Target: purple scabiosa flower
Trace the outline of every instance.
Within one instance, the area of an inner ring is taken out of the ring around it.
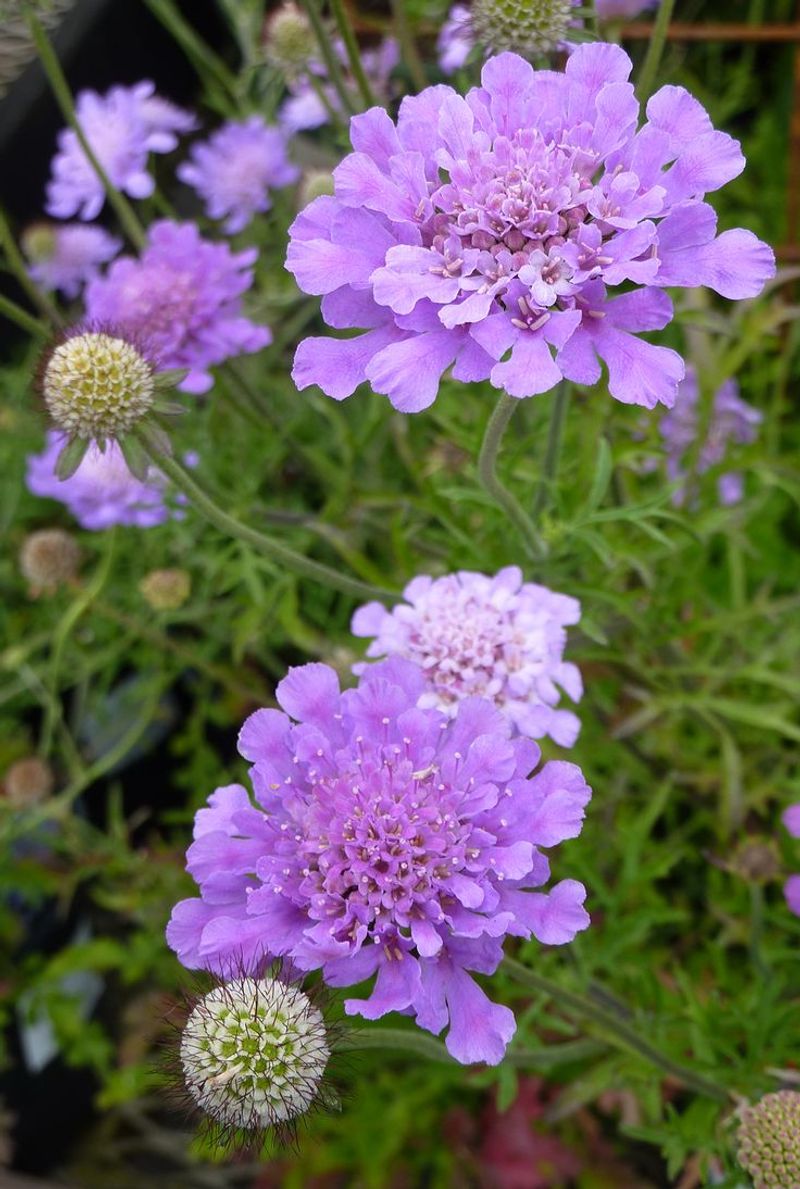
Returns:
[[[147,245],[139,259],[124,257],[115,262],[104,277],[94,279],[86,289],[86,315],[88,320],[111,324],[143,341],[164,369],[189,368],[189,372],[178,389],[195,394],[206,392],[214,383],[208,368],[240,354],[258,351],[272,341],[269,328],[251,323],[242,313],[241,296],[251,286],[257,250],[253,248],[234,254],[227,245],[203,240],[195,224],[162,220],[150,226]]]
[[[793,913],[800,916],[800,875],[791,875],[784,885],[784,893],[788,906]],[[795,838],[800,838],[800,803],[788,807],[782,817],[783,824],[791,836]]]
[[[282,710],[260,709],[245,722],[238,741],[241,754],[250,761],[256,805],[242,785],[219,788],[197,815],[187,865],[202,895],[176,905],[166,935],[184,965],[226,972],[232,968],[258,969],[265,956],[282,956],[306,971],[320,969],[329,986],[350,986],[378,974],[370,998],[345,1000],[345,1011],[374,1020],[393,1010],[413,1013],[420,1027],[438,1034],[449,1023],[447,1046],[457,1061],[499,1063],[516,1026],[510,1009],[490,1001],[468,972],[493,973],[503,958],[502,939],[507,934],[563,945],[589,924],[583,885],[569,878],[542,892],[550,867],[539,849],[578,835],[590,793],[578,766],[552,761],[530,778],[541,753],[534,742],[511,734],[510,722],[488,701],[472,697],[461,702],[453,719],[436,710],[419,708],[425,680],[419,667],[396,657],[367,668],[358,687],[341,693],[336,673],[323,663],[292,669],[275,691]]]
[[[741,399],[736,381],[731,379],[725,382],[715,395],[710,422],[697,461],[697,473],[701,474],[722,463],[731,442],[742,445],[754,442],[762,419],[761,412]],[[684,480],[686,455],[696,440],[701,419],[698,407],[700,390],[695,368],[689,367],[679,387],[674,407],[660,421],[660,431],[667,453],[667,470],[670,481]],[[743,495],[743,479],[741,473],[729,472],[720,476],[718,483],[719,502],[726,506],[739,502]],[[687,492],[684,486],[676,491],[674,501],[679,505],[686,502]]]
[[[100,227],[74,223],[64,225],[37,223],[26,229],[21,238],[23,250],[29,261],[29,272],[32,279],[46,291],[60,290],[68,299],[77,297],[84,285],[99,272],[101,266],[112,260],[122,248],[122,242]]]
[[[520,568],[511,565],[493,576],[463,571],[436,579],[426,576],[415,577],[404,590],[405,601],[390,611],[375,601],[356,610],[351,629],[355,636],[372,637],[367,657],[401,656],[419,665],[426,679],[419,705],[425,708],[433,706],[452,717],[465,697],[479,696],[491,700],[520,733],[539,740],[548,735],[565,748],[574,745],[581,723],[571,711],[557,708],[561,686],[577,702],[583,693],[578,666],[563,660],[567,626],[580,620],[580,603],[575,599],[532,583],[523,583]],[[357,674],[369,670],[369,664],[354,667]]]
[[[312,129],[325,125],[330,119],[329,110],[308,77],[309,72],[316,76],[330,108],[341,114],[341,100],[335,89],[328,83],[325,67],[315,59],[309,59],[303,74],[289,80],[290,94],[281,106],[278,115],[279,124],[289,134]],[[361,51],[362,64],[374,95],[380,99],[389,99],[390,77],[399,62],[399,48],[394,38],[384,38],[376,48]],[[331,43],[343,69],[345,86],[357,96],[357,88],[348,71],[349,60],[343,43],[337,39]]]
[[[208,217],[215,219],[225,219],[224,228],[230,235],[240,232],[255,215],[271,208],[270,189],[289,185],[299,178],[301,171],[287,159],[285,134],[277,128],[269,127],[261,116],[254,115],[243,121],[226,123],[205,142],[193,145],[189,160],[178,166],[177,175],[185,183],[193,187],[204,200]]]
[[[116,441],[108,440],[103,451],[92,443],[72,476],[61,481],[55,473],[56,464],[66,442],[66,435],[56,430],[49,430],[44,452],[28,456],[26,480],[29,491],[38,496],[55,499],[64,504],[83,528],[96,531],[119,525],[151,527],[164,521],[172,514],[164,501],[164,480],[153,468],[145,483],[132,475]]]
[[[701,198],[737,175],[745,163],[736,140],[714,130],[702,106],[681,87],[665,86],[647,102],[647,123],[637,132],[639,106],[628,80],[632,62],[619,46],[599,43],[577,46],[562,74],[535,70],[522,58],[508,52],[486,62],[480,86],[462,97],[445,85],[403,99],[396,127],[384,110],[376,107],[351,119],[353,150],[335,170],[335,197],[319,197],[294,220],[286,263],[302,290],[323,296],[322,315],[332,328],[366,328],[365,334],[344,339],[308,338],[297,349],[293,375],[299,389],[316,383],[330,396],[342,400],[366,380],[403,413],[424,409],[435,400],[441,377],[448,367],[459,382],[486,380],[517,398],[548,391],[564,376],[580,384],[595,384],[605,362],[612,397],[648,407],[671,405],[685,366],[676,351],[641,340],[638,332],[662,329],[673,315],[664,287],[708,285],[728,298],[753,297],[774,272],[774,253],[751,233],[737,228],[716,236],[716,214]]]
[[[475,40],[470,21],[470,9],[466,4],[457,3],[452,6],[440,30],[437,40],[437,54],[439,66],[443,73],[450,75],[465,65],[474,47]]]
[[[131,87],[114,86],[104,96],[89,90],[79,93],[76,103],[77,119],[93,151],[114,185],[133,198],[146,198],[154,191],[154,181],[147,168],[149,152],[165,153],[177,146],[178,134],[191,130],[196,124],[193,116],[155,95],[153,82],[143,81]],[[52,177],[48,184],[46,210],[54,217],[66,219],[77,215],[82,220],[92,220],[98,215],[105,201],[105,193],[73,130],[65,129],[59,133],[57,153],[52,162]]]

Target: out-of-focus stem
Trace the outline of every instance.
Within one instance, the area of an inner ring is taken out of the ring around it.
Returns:
[[[125,233],[137,250],[143,249],[146,243],[145,232],[129,202],[113,184],[92,149],[78,121],[72,95],[65,76],[45,30],[32,7],[26,5],[24,10],[28,26],[50,86],[66,121],[75,133],[92,168],[100,181]]]
[[[34,282],[29,275],[26,263],[20,251],[4,212],[0,208],[0,243],[10,271],[31,302],[52,327],[57,328],[62,324],[61,315],[53,302]]]
[[[357,112],[344,81],[344,77],[338,60],[320,14],[318,0],[301,0],[302,6],[307,15],[311,24],[324,61],[329,80],[338,94],[345,115],[351,115]]]
[[[0,294],[0,314],[17,325],[26,332],[46,339],[50,337],[51,332],[47,325],[4,296]]]
[[[357,40],[354,34],[352,26],[342,0],[330,0],[330,6],[339,31],[345,44],[352,73],[357,84],[363,100],[367,107],[373,106],[376,101],[371,89],[363,64]]]
[[[407,68],[415,87],[419,90],[423,90],[428,86],[428,82],[420,55],[409,25],[407,16],[404,6],[404,0],[391,0],[391,6],[397,38],[401,51],[401,59]]]
[[[637,84],[637,92],[640,102],[644,106],[652,93],[654,89],[661,60],[663,55],[675,2],[675,0],[662,0],[653,24],[653,29],[644,63]]]

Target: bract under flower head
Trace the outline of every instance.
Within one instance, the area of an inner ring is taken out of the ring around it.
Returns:
[[[150,226],[147,245],[139,259],[122,257],[113,264],[104,277],[95,278],[86,289],[87,318],[113,324],[145,341],[164,368],[187,368],[189,373],[177,387],[188,393],[206,392],[214,383],[208,367],[240,354],[258,351],[272,340],[268,328],[251,323],[242,313],[241,295],[252,285],[256,248],[233,254],[227,245],[202,239],[195,224],[161,220]]]
[[[183,1030],[179,1053],[187,1089],[194,1100],[214,1121],[224,1127],[254,1131],[291,1122],[307,1112],[317,1097],[331,1052],[323,1015],[300,988],[271,978],[236,978],[213,989],[196,1004]]]
[[[244,121],[227,123],[210,137],[208,141],[192,146],[189,160],[178,166],[177,175],[182,181],[196,189],[204,200],[208,216],[215,219],[225,219],[224,228],[230,235],[239,232],[249,223],[255,214],[269,210],[271,206],[270,189],[289,185],[298,179],[300,170],[287,159],[285,134],[279,129],[268,126],[262,117],[255,115]]]
[[[115,441],[107,442],[104,451],[92,442],[74,473],[62,481],[55,473],[56,464],[66,442],[65,436],[54,430],[47,434],[47,445],[42,453],[28,456],[26,478],[28,488],[34,495],[55,499],[65,504],[82,527],[91,530],[103,530],[118,524],[150,527],[166,520],[171,514],[164,501],[164,478],[153,468],[144,483],[131,474],[120,448]]]
[[[322,315],[333,328],[368,328],[365,334],[345,339],[309,338],[297,349],[293,375],[299,388],[315,383],[336,400],[349,396],[365,379],[404,413],[422,410],[435,400],[442,375],[450,366],[457,381],[490,381],[517,398],[550,390],[562,377],[593,385],[607,366],[611,396],[628,403],[671,405],[685,368],[677,352],[639,339],[638,332],[663,328],[673,313],[662,287],[708,285],[727,298],[752,297],[775,271],[772,251],[748,231],[734,229],[716,237],[716,215],[701,197],[735,177],[745,164],[737,142],[713,128],[702,106],[681,87],[665,86],[647,102],[647,123],[637,132],[639,106],[628,80],[632,62],[618,46],[596,43],[577,47],[562,74],[535,70],[516,54],[497,55],[483,67],[482,85],[462,97],[445,85],[403,99],[396,127],[383,109],[374,108],[350,121],[354,151],[335,169],[335,196],[316,199],[294,222],[286,265],[306,292],[323,295]]]
[[[741,399],[736,381],[732,379],[725,382],[716,393],[705,438],[697,458],[696,470],[699,475],[722,463],[731,444],[745,445],[755,441],[762,418],[761,412]],[[689,366],[684,380],[680,384],[675,405],[661,420],[659,428],[667,453],[667,471],[671,481],[686,480],[686,455],[691,449],[700,430],[701,417],[699,408],[700,388],[695,370]],[[743,477],[737,471],[721,474],[718,483],[718,492],[721,505],[731,505],[740,501],[743,494]],[[685,484],[675,492],[674,501],[680,505],[688,499]]]
[[[48,410],[58,428],[81,439],[95,439],[100,442],[121,437],[144,417],[153,405],[156,393],[153,365],[144,353],[127,338],[115,333],[85,330],[71,335],[53,349],[45,363],[41,375],[42,394]]]
[[[754,1105],[742,1108],[737,1138],[739,1162],[753,1179],[755,1189],[792,1189],[800,1184],[800,1092],[785,1090],[766,1095]]]
[[[367,657],[397,655],[419,664],[426,678],[420,706],[434,706],[452,716],[464,697],[479,696],[490,699],[521,733],[537,739],[549,736],[564,747],[574,744],[581,723],[571,711],[557,708],[561,685],[576,702],[582,695],[581,675],[576,666],[563,660],[567,625],[579,622],[581,608],[577,600],[533,583],[523,583],[520,568],[511,565],[493,576],[463,571],[436,579],[417,576],[404,590],[405,601],[389,611],[380,603],[369,603],[354,614],[352,625],[354,635],[374,637],[367,651]],[[353,671],[362,673],[368,666],[360,665]]]
[[[194,117],[156,95],[152,81],[143,81],[131,87],[115,86],[102,96],[91,90],[80,92],[76,101],[76,116],[89,145],[114,186],[134,198],[149,197],[156,184],[147,169],[149,152],[165,153],[176,147],[178,134],[194,128]],[[48,184],[46,209],[53,217],[92,220],[98,215],[105,201],[105,192],[73,129],[65,129],[59,133],[57,153],[52,162],[52,178]]]
[[[76,223],[62,225],[39,223],[27,228],[22,237],[22,246],[30,262],[29,272],[33,280],[46,290],[59,290],[68,298],[76,297],[86,282],[98,273],[100,266],[112,260],[121,249],[122,243],[102,228]]]
[[[265,955],[286,957],[302,969],[320,969],[330,986],[348,986],[378,974],[370,998],[346,1000],[346,1012],[374,1019],[394,1010],[412,1012],[420,1026],[437,1034],[449,1023],[447,1047],[461,1062],[499,1062],[516,1025],[510,1009],[492,1003],[467,972],[492,973],[501,961],[503,935],[534,937],[546,944],[564,944],[588,924],[582,884],[566,879],[546,893],[539,890],[549,877],[549,864],[539,849],[579,834],[590,791],[576,765],[552,761],[529,779],[541,753],[531,740],[510,737],[510,725],[490,702],[475,698],[461,702],[454,718],[418,706],[425,682],[419,667],[396,658],[368,667],[357,688],[341,693],[337,676],[330,667],[314,663],[291,670],[275,691],[283,710],[261,709],[244,722],[239,741],[240,753],[250,761],[256,804],[240,784],[218,789],[198,815],[186,865],[200,887],[201,897],[177,904],[167,930],[168,941],[186,966],[224,971],[236,962],[257,970]]]

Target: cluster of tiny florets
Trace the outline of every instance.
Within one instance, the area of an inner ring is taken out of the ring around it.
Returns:
[[[55,348],[44,369],[42,383],[45,402],[55,424],[72,435],[101,442],[122,436],[150,410],[155,398],[154,370],[151,364],[137,348],[125,339],[103,332],[87,332],[70,338]]]
[[[785,1090],[765,1095],[756,1105],[745,1107],[741,1113],[738,1134],[738,1156],[740,1164],[753,1178],[755,1189],[796,1189],[800,1184],[800,1092]]]
[[[564,39],[572,18],[573,0],[472,0],[471,17],[476,39],[496,52],[509,50],[529,57],[554,51]]]
[[[239,978],[222,984],[203,997],[192,1010],[183,1032],[179,1051],[187,1090],[198,1106],[222,1127],[251,1131],[286,1124],[306,1113],[316,1099],[331,1052],[323,1014],[300,988],[272,979]]]

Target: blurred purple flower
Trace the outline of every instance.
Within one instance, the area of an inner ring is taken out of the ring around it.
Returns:
[[[519,736],[510,740],[510,723],[485,699],[461,701],[455,719],[417,707],[425,684],[419,667],[394,657],[367,669],[358,687],[341,693],[335,671],[315,663],[292,669],[275,691],[283,711],[260,709],[245,722],[238,741],[241,754],[250,761],[256,807],[240,784],[218,789],[198,816],[186,866],[200,887],[201,897],[178,903],[168,926],[167,939],[185,966],[229,974],[232,969],[257,970],[269,956],[285,956],[302,969],[320,970],[330,986],[350,986],[378,974],[370,998],[345,1000],[345,1011],[373,1019],[395,1010],[414,1014],[420,1027],[438,1034],[449,1023],[447,1049],[461,1062],[499,1063],[516,1026],[509,1008],[492,1003],[467,972],[493,973],[501,961],[503,936],[535,937],[544,944],[565,944],[589,924],[582,884],[566,879],[547,892],[537,891],[549,878],[549,864],[539,849],[578,835],[590,793],[579,767],[552,761],[528,779],[541,754],[536,744]]]
[[[22,246],[30,262],[28,270],[32,279],[46,291],[60,290],[67,298],[75,298],[86,283],[98,273],[100,266],[112,260],[121,249],[123,243],[102,228],[75,223],[60,225],[35,224],[26,230],[22,237]]]
[[[86,319],[115,326],[144,342],[162,369],[189,368],[189,374],[178,388],[189,393],[203,393],[213,385],[213,378],[207,368],[239,354],[258,351],[272,340],[269,328],[252,323],[242,314],[241,295],[251,287],[257,250],[253,248],[234,254],[227,245],[202,239],[194,223],[156,222],[149,229],[147,246],[139,259],[124,257],[115,262],[104,276],[91,281],[86,292]]]
[[[474,46],[474,37],[470,24],[470,11],[468,5],[457,3],[452,6],[440,30],[437,40],[437,53],[439,66],[443,73],[451,75],[465,64]]]
[[[278,114],[278,120],[282,128],[289,134],[319,127],[329,122],[329,109],[306,74],[291,82],[289,96],[283,103]],[[399,62],[399,48],[394,38],[384,38],[376,48],[361,51],[362,63],[373,93],[378,100],[389,99],[389,78]],[[327,80],[325,66],[312,58],[306,68],[316,77],[330,107],[336,112],[343,115],[339,95]],[[348,59],[345,47],[341,41],[334,40],[333,48],[344,69],[346,86],[356,95],[356,86],[347,73]]]
[[[637,133],[639,106],[628,78],[632,62],[618,46],[599,43],[576,47],[563,74],[537,71],[515,54],[501,54],[484,65],[483,86],[462,97],[445,85],[403,99],[396,128],[384,109],[373,108],[350,121],[354,150],[335,170],[335,195],[316,198],[292,224],[287,266],[304,292],[323,295],[322,315],[333,328],[367,328],[367,333],[346,339],[308,338],[297,347],[293,375],[299,389],[315,383],[336,400],[348,397],[365,379],[403,413],[424,409],[435,400],[442,375],[452,364],[456,381],[486,380],[518,398],[549,390],[564,376],[586,386],[598,381],[605,361],[613,398],[650,407],[672,404],[685,367],[676,351],[641,340],[638,332],[662,329],[672,318],[672,304],[660,287],[708,285],[727,298],[753,297],[774,272],[774,253],[748,230],[730,230],[716,237],[716,214],[700,197],[737,176],[745,164],[737,141],[714,129],[701,105],[681,87],[665,86],[647,102],[648,123]],[[635,287],[612,298],[607,290],[624,284]]]
[[[244,121],[226,123],[206,141],[192,145],[189,159],[178,167],[177,176],[201,195],[209,218],[225,219],[224,230],[232,235],[241,231],[256,214],[269,210],[271,206],[270,189],[289,185],[299,178],[301,171],[287,159],[285,134],[277,128],[269,127],[261,116],[253,115]]]
[[[597,14],[600,19],[625,18],[632,18],[647,10],[657,8],[662,0],[595,0]]]
[[[55,475],[55,465],[67,437],[57,430],[49,430],[44,452],[28,456],[26,480],[29,491],[38,496],[55,499],[64,504],[82,527],[89,530],[103,530],[116,525],[133,525],[147,528],[161,523],[174,514],[164,502],[164,479],[154,468],[145,484],[132,475],[116,442],[109,439],[103,452],[93,443],[73,475],[62,481]]]
[[[510,565],[493,576],[463,571],[435,579],[417,576],[404,590],[405,601],[390,611],[375,601],[356,610],[351,629],[356,636],[374,637],[367,651],[367,657],[400,656],[421,666],[426,687],[418,704],[423,708],[434,707],[453,717],[464,698],[478,696],[491,700],[520,733],[539,740],[548,735],[565,748],[574,744],[581,726],[577,716],[568,710],[557,709],[562,687],[577,702],[583,693],[578,666],[563,660],[567,626],[581,619],[578,600],[533,583],[523,583],[520,568]],[[368,672],[369,664],[355,666],[356,673]]]
[[[131,87],[115,86],[102,96],[91,90],[80,92],[76,102],[77,119],[93,151],[116,188],[135,198],[148,197],[154,191],[154,181],[147,168],[149,152],[166,153],[178,144],[178,134],[191,130],[195,125],[194,117],[154,94],[154,83],[143,81]],[[58,150],[52,162],[52,176],[47,188],[46,210],[54,217],[90,220],[97,216],[106,200],[104,190],[72,129],[63,129],[58,135]]]
[[[762,413],[741,399],[736,381],[731,379],[725,382],[715,395],[705,440],[699,452],[696,470],[699,475],[722,463],[731,442],[742,445],[754,442],[762,419]],[[671,482],[686,478],[686,454],[691,450],[699,431],[700,416],[698,407],[700,392],[695,368],[688,367],[685,379],[680,383],[674,407],[661,418],[660,431],[667,453],[667,471]],[[719,502],[727,506],[739,502],[744,494],[742,474],[731,472],[720,476],[718,483]],[[683,486],[675,492],[674,502],[679,505],[686,503],[687,489]]]
[[[800,916],[800,875],[791,875],[784,884],[784,892],[788,906],[793,913]],[[787,808],[782,817],[783,824],[791,836],[795,838],[800,838],[800,802]]]

